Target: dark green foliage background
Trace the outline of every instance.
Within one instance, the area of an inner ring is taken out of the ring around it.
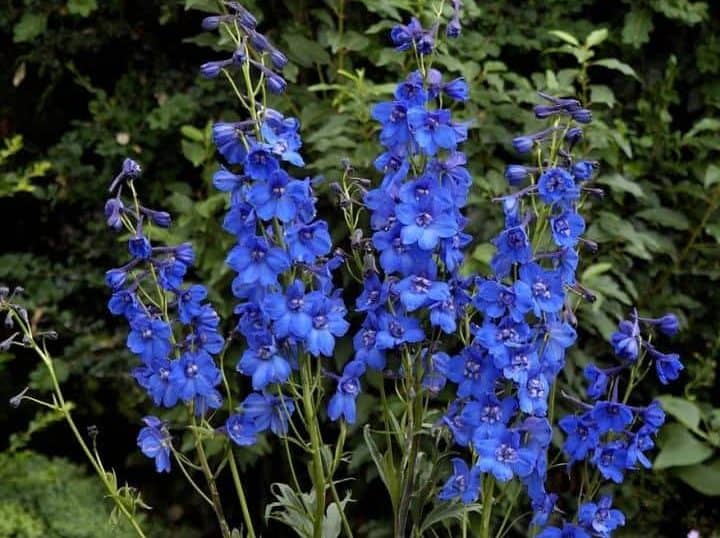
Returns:
[[[720,337],[720,76],[720,8],[713,3],[683,0],[467,1],[463,35],[439,61],[445,69],[470,81],[472,101],[458,113],[474,122],[467,150],[476,184],[469,210],[476,243],[468,265],[483,274],[490,255],[488,240],[500,228],[500,210],[488,200],[504,191],[503,167],[516,158],[508,142],[515,133],[534,128],[530,110],[537,89],[580,97],[592,107],[596,120],[584,148],[601,163],[600,183],[608,194],[590,205],[588,237],[601,243],[598,253],[585,255],[582,282],[598,294],[598,302],[579,311],[581,344],[566,372],[568,383],[580,391],[579,371],[587,361],[610,359],[604,341],[619,318],[636,304],[644,315],[678,311],[685,329],[671,345],[682,354],[687,368],[678,387],[668,388],[649,380],[637,401],[672,393],[675,424],[661,440],[665,463],[623,485],[620,499],[629,516],[630,536],[684,536],[695,527],[708,537],[720,526],[720,510],[712,507],[720,491],[720,415],[716,376]],[[217,37],[197,34],[206,0],[148,2],[127,0],[13,0],[0,7],[0,140],[23,135],[24,148],[0,163],[0,282],[23,286],[42,326],[56,328],[61,337],[53,346],[68,397],[76,403],[80,422],[99,426],[98,446],[120,476],[141,488],[158,526],[171,529],[178,522],[212,536],[212,518],[188,495],[178,476],[157,477],[133,445],[140,418],[151,409],[128,375],[133,360],[124,348],[124,327],[105,313],[104,270],[121,262],[125,247],[103,227],[102,212],[107,186],[125,155],[140,161],[146,168],[140,188],[148,204],[172,211],[177,221],[168,239],[192,239],[200,255],[196,277],[213,288],[213,300],[229,321],[232,303],[223,258],[230,241],[218,224],[225,200],[210,187],[214,157],[208,130],[211,120],[236,118],[232,96],[223,84],[198,78],[198,64],[225,54],[213,51]],[[424,0],[256,0],[264,31],[289,54],[289,92],[274,105],[301,117],[309,173],[337,180],[342,157],[349,157],[359,174],[376,177],[370,165],[378,149],[367,106],[389,94],[404,59],[387,47],[388,22],[430,9]],[[63,426],[38,417],[25,405],[18,410],[0,407],[3,432],[23,432],[35,416],[36,431],[3,444],[0,477],[21,448],[81,460]],[[5,401],[28,383],[39,391],[48,383],[31,356],[0,355],[0,394]],[[372,497],[383,494],[370,461],[357,450],[354,522],[362,529],[363,515],[376,513]],[[271,443],[245,456],[256,515],[268,500],[270,481],[284,479],[269,461],[256,456],[274,449]],[[10,488],[1,477],[0,502],[5,513],[37,492],[34,503],[44,505],[33,473],[27,473],[27,487]],[[13,189],[39,160],[51,163],[43,175],[28,180],[36,189]],[[49,476],[58,471],[40,457],[26,456],[22,464]],[[88,530],[63,525],[42,536],[82,537]],[[22,520],[10,536],[34,536],[36,521]],[[333,220],[337,214],[327,191],[319,205]],[[73,478],[74,493],[82,504],[89,487]],[[336,221],[336,242],[348,249],[344,227]],[[360,431],[354,432],[351,449],[362,445]],[[372,408],[368,398],[360,414]],[[66,517],[60,508],[51,518]]]

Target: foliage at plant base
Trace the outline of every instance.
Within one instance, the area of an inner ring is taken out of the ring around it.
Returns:
[[[716,384],[720,296],[714,291],[720,274],[720,167],[717,160],[720,143],[720,31],[718,7],[711,2],[678,0],[549,2],[464,1],[467,21],[459,52],[442,67],[466,78],[472,90],[467,112],[473,121],[467,146],[474,178],[482,178],[471,192],[471,234],[487,241],[503,226],[486,201],[504,191],[503,167],[513,153],[507,141],[530,125],[531,115],[518,115],[519,106],[535,103],[535,89],[580,96],[592,105],[596,126],[584,149],[600,160],[608,198],[590,208],[588,237],[602,244],[582,278],[599,296],[579,317],[585,346],[573,355],[576,386],[581,387],[581,366],[606,354],[603,340],[631,303],[653,312],[680,311],[685,329],[677,346],[685,357],[684,391],[664,395],[663,404],[676,421],[661,438],[654,476],[626,486],[621,498],[636,528],[650,535],[680,536],[697,527],[704,537],[716,529],[717,513],[703,512],[720,492],[720,430]],[[0,209],[7,224],[0,251],[0,281],[26,286],[34,303],[44,307],[43,318],[61,334],[53,349],[60,356],[58,374],[75,400],[85,402],[80,415],[119,442],[116,457],[129,453],[143,398],[127,374],[131,358],[123,350],[123,330],[104,313],[102,274],[113,258],[99,218],[88,218],[104,200],[107,178],[126,154],[150,164],[150,199],[183,216],[171,233],[192,240],[199,253],[197,278],[224,290],[231,275],[222,263],[228,244],[218,224],[225,200],[211,189],[214,155],[207,118],[220,119],[233,104],[197,76],[197,67],[216,43],[197,31],[204,2],[41,1],[17,0],[0,9],[3,84],[0,88],[0,136],[14,149],[21,134],[24,147],[2,162]],[[293,111],[303,123],[305,157],[313,173],[339,179],[342,158],[349,158],[358,171],[371,177],[375,133],[369,130],[367,103],[386,99],[400,67],[386,35],[390,25],[431,4],[420,0],[255,1],[271,38],[289,52],[288,80],[296,82],[276,107]],[[13,395],[30,372],[32,388],[45,388],[49,380],[27,360],[0,360],[2,394]],[[354,497],[369,498],[381,490],[368,455],[359,442],[353,464],[364,470],[369,486]],[[7,430],[20,431],[32,416],[0,410]],[[487,273],[491,252],[489,243],[473,251],[474,269]],[[231,297],[211,297],[223,318],[232,311]],[[361,398],[360,416],[377,404]],[[259,466],[257,479],[272,476],[272,470]],[[663,394],[666,389],[655,385],[646,395]]]

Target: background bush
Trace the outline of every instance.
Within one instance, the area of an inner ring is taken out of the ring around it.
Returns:
[[[476,243],[470,267],[484,273],[492,250],[486,240],[502,226],[488,199],[504,191],[503,166],[515,158],[509,143],[514,133],[531,125],[529,110],[538,89],[577,96],[592,105],[595,121],[586,142],[588,152],[601,162],[600,182],[607,195],[590,209],[588,237],[601,245],[584,268],[582,280],[599,298],[578,313],[582,343],[565,375],[572,385],[586,361],[608,353],[604,341],[619,317],[635,304],[644,313],[679,312],[685,326],[676,346],[685,359],[684,390],[670,395],[658,384],[646,396],[665,394],[663,404],[676,421],[666,429],[654,470],[625,485],[620,499],[632,522],[626,535],[683,536],[694,527],[707,537],[720,525],[720,510],[710,496],[720,495],[720,413],[716,380],[720,335],[720,160],[720,5],[685,0],[465,1],[465,23],[458,49],[439,58],[446,69],[469,80],[472,94],[465,114],[473,123],[468,151],[475,182],[470,214]],[[150,407],[127,374],[132,360],[124,348],[124,331],[105,312],[104,270],[116,263],[119,245],[104,229],[102,211],[107,185],[125,155],[144,164],[143,193],[178,218],[171,234],[193,240],[199,253],[197,275],[215,289],[214,302],[229,323],[231,308],[228,273],[222,262],[230,240],[218,227],[225,200],[209,184],[215,164],[208,130],[212,120],[235,117],[232,97],[220,86],[197,77],[199,63],[218,55],[214,36],[197,34],[206,0],[147,2],[124,0],[13,1],[0,8],[0,141],[0,210],[4,225],[0,240],[0,281],[24,286],[43,323],[61,333],[53,351],[60,357],[62,379],[83,423],[98,425],[100,450],[122,476],[141,488],[161,528],[180,520],[198,529],[212,529],[212,516],[185,495],[179,477],[156,477],[133,446],[140,418]],[[346,156],[361,176],[376,177],[369,163],[377,151],[367,104],[389,95],[402,57],[391,51],[386,34],[393,21],[430,7],[430,0],[271,0],[245,3],[264,18],[262,26],[291,59],[285,75],[293,82],[277,107],[301,117],[309,172],[335,180]],[[16,454],[27,446],[51,456],[79,457],[63,427],[25,407],[16,410],[0,409],[4,432],[30,431],[5,443],[0,475],[20,461],[29,469],[51,469],[44,458]],[[3,522],[16,525],[10,536],[32,536],[42,527],[45,536],[85,536],[80,529],[49,530],[45,516],[12,511],[30,495],[25,488],[2,487]],[[28,383],[41,390],[48,382],[28,357],[0,355],[0,390],[7,399]],[[360,440],[355,434],[356,514],[374,515],[373,495],[384,495]],[[275,448],[267,444],[243,455],[252,479],[266,485],[279,476],[268,460],[256,457]],[[267,486],[252,494],[255,513],[270,500]],[[325,192],[319,211],[331,209],[330,194]],[[566,487],[564,473],[557,471],[557,486]],[[381,524],[364,530],[382,536]],[[365,395],[359,413],[373,405]]]

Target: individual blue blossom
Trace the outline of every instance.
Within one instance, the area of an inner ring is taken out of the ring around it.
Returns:
[[[618,326],[618,330],[611,335],[611,344],[616,355],[622,359],[633,362],[637,359],[639,351],[640,341],[640,334],[637,319],[633,322],[626,320],[622,320]]]
[[[482,409],[478,401],[470,400],[463,404],[459,399],[451,403],[447,413],[443,416],[442,421],[452,432],[454,442],[460,446],[466,447],[470,443],[477,428],[479,426]]]
[[[123,315],[130,320],[135,318],[135,316],[140,314],[140,309],[137,297],[133,292],[126,290],[120,290],[113,293],[113,294],[108,302],[108,310],[115,315]]]
[[[290,261],[285,251],[268,243],[266,239],[258,237],[251,237],[243,244],[236,245],[229,253],[226,261],[230,267],[238,273],[236,279],[243,284],[259,284],[265,286],[275,284],[279,274],[290,268]]]
[[[362,291],[356,300],[356,310],[360,312],[374,311],[384,306],[390,292],[390,285],[386,282],[381,282],[377,272],[371,271],[365,275],[363,282],[363,287]]]
[[[192,319],[200,315],[203,307],[203,302],[207,297],[207,289],[201,285],[193,285],[176,295],[179,318],[182,323],[187,325],[191,323]]]
[[[120,198],[109,198],[106,203],[104,209],[107,225],[116,230],[121,230],[123,225],[122,218],[124,210],[124,204]]]
[[[334,395],[330,399],[327,410],[329,419],[336,422],[342,416],[348,424],[354,424],[356,420],[356,400],[361,390],[359,378],[365,373],[365,363],[358,360],[354,360],[347,363],[343,370],[342,376],[337,379],[337,389]]]
[[[152,247],[148,238],[142,234],[140,227],[137,232],[128,240],[128,249],[133,258],[141,260],[148,260],[152,254]]]
[[[491,387],[497,375],[494,367],[488,357],[476,347],[472,346],[462,350],[460,354],[451,358],[447,367],[447,376],[449,380],[458,384],[457,393],[458,397],[465,398],[472,396],[478,398],[482,397]]]
[[[583,375],[588,383],[587,393],[589,397],[595,400],[599,399],[606,393],[609,379],[608,375],[594,364],[588,364],[583,371]]]
[[[291,399],[282,395],[278,396],[265,392],[263,393],[251,393],[243,401],[240,406],[245,419],[252,421],[256,432],[261,432],[269,429],[275,434],[279,436],[285,436],[287,433],[289,420],[294,412],[295,407]]]
[[[172,332],[171,327],[165,322],[159,319],[148,318],[146,315],[140,314],[130,321],[131,330],[128,335],[127,340],[127,345],[130,350],[146,362],[155,359],[166,359],[172,349],[172,341],[171,343]]]
[[[218,150],[230,164],[243,164],[247,155],[247,151],[243,141],[243,125],[239,123],[218,122],[213,125],[212,130],[213,141]]]
[[[520,409],[526,413],[537,416],[546,416],[548,409],[548,398],[550,394],[550,385],[545,375],[539,372],[528,374],[527,380],[520,385],[518,392],[518,398]]]
[[[171,438],[165,422],[154,416],[147,416],[142,419],[146,426],[142,428],[138,435],[137,442],[139,448],[144,455],[155,460],[156,472],[169,472],[171,467],[170,462]]]
[[[523,264],[530,261],[532,254],[532,249],[524,226],[518,225],[506,229],[501,232],[499,236],[492,241],[498,250],[491,261],[491,266],[494,272],[497,276],[502,278],[508,274],[513,263],[519,263]]]
[[[482,440],[495,437],[503,433],[511,419],[516,413],[518,406],[516,399],[512,397],[506,397],[501,400],[495,394],[489,393],[485,393],[477,402],[479,411],[477,415],[477,424],[473,436],[473,441],[477,443]]]
[[[585,503],[578,508],[578,520],[581,524],[597,533],[603,538],[608,537],[619,527],[625,525],[625,517],[621,511],[616,509],[612,508],[612,497],[608,496],[602,496],[597,503],[589,502]]]
[[[277,160],[273,155],[270,149],[263,144],[254,143],[250,147],[244,162],[244,170],[251,178],[260,181],[267,181],[271,175],[278,170],[279,164]]]
[[[661,404],[658,400],[653,400],[642,412],[642,419],[645,425],[652,431],[658,431],[665,422],[666,416]]]
[[[378,328],[376,336],[376,345],[378,349],[383,350],[396,348],[406,343],[415,343],[423,341],[425,336],[418,319],[399,315],[393,315],[384,313],[379,316],[378,323]]]
[[[627,447],[622,441],[613,441],[599,446],[595,448],[591,461],[598,469],[603,477],[619,484],[624,480],[624,472],[628,467],[628,454]]]
[[[399,294],[401,302],[408,312],[412,312],[433,302],[444,301],[450,299],[450,290],[447,283],[438,281],[431,280],[425,276],[419,275],[411,275],[401,280],[393,286],[395,292]]]
[[[203,350],[185,352],[177,361],[172,362],[169,381],[182,399],[187,402],[198,396],[207,397],[212,397],[216,391],[215,387],[221,382],[221,374],[210,355]]]
[[[450,358],[447,353],[441,352],[430,355],[425,364],[425,371],[421,382],[422,386],[426,389],[433,395],[437,395],[445,387],[447,380],[447,368]]]
[[[376,104],[371,111],[372,118],[380,122],[382,126],[380,137],[381,142],[386,146],[390,148],[403,145],[409,141],[411,137],[407,116],[408,110],[406,104],[400,101],[393,102],[384,102]]]
[[[603,433],[610,431],[619,432],[623,432],[628,425],[633,421],[634,415],[628,406],[619,402],[605,401],[596,402],[591,412],[591,417],[596,424],[600,432]]]
[[[561,247],[573,247],[578,243],[579,237],[585,230],[585,223],[583,218],[575,212],[566,211],[558,215],[550,218],[551,227],[553,238],[556,244]]]
[[[597,163],[595,162],[583,160],[575,163],[572,168],[572,174],[577,181],[586,181],[592,178],[594,174],[597,167]]]
[[[463,102],[469,100],[469,88],[464,78],[460,77],[448,82],[443,85],[442,89],[445,94],[452,99]]]
[[[281,159],[294,165],[300,167],[304,166],[304,162],[297,150],[301,147],[301,140],[297,133],[299,126],[299,122],[293,118],[284,119],[275,118],[271,117],[262,124],[261,131],[264,141],[272,153]]]
[[[569,465],[573,462],[582,460],[595,449],[599,441],[600,435],[597,426],[588,415],[568,415],[561,418],[559,422],[559,426],[567,435],[563,448],[565,452],[570,458]]]
[[[318,257],[327,255],[330,251],[332,247],[332,243],[328,229],[327,221],[316,221],[310,224],[303,224],[299,223],[287,229],[285,233],[285,237],[288,247],[289,254],[293,261],[305,263],[313,263]]]
[[[344,318],[346,310],[341,300],[328,297],[321,292],[315,292],[309,293],[306,299],[308,303],[308,312],[311,318],[311,327],[305,339],[305,343],[309,352],[316,357],[322,355],[329,357],[333,355],[336,337],[343,336],[349,328],[349,324]]]
[[[555,313],[562,309],[564,302],[564,296],[562,282],[559,274],[554,271],[548,271],[533,262],[521,266],[520,271],[520,279],[527,284],[531,291],[531,296],[534,306],[534,312],[536,316],[540,316],[542,312],[549,313]]]
[[[296,280],[286,289],[285,293],[274,293],[267,296],[263,302],[263,307],[269,318],[273,321],[274,333],[279,339],[291,336],[301,339],[306,337],[312,328],[312,320],[306,304],[304,286],[301,280]]]
[[[479,468],[475,467],[470,469],[465,461],[460,458],[453,458],[451,461],[453,469],[453,473],[444,485],[438,495],[438,499],[449,501],[458,498],[465,504],[470,504],[475,502],[479,496],[480,482],[480,473]]]
[[[563,203],[575,201],[579,198],[580,193],[579,189],[576,185],[573,177],[568,171],[562,168],[551,168],[540,175],[538,182],[538,193],[541,200],[545,203],[550,205],[558,203]]]
[[[498,318],[507,314],[516,322],[522,321],[527,313],[533,309],[532,295],[530,286],[522,280],[515,281],[512,286],[506,286],[494,280],[485,280],[479,283],[477,292],[473,299],[473,303],[479,311],[492,318]]]
[[[152,399],[155,405],[170,408],[175,406],[180,398],[179,387],[171,382],[170,377],[172,367],[172,363],[167,359],[152,359],[152,360],[134,369],[132,373],[138,384],[146,390]]]
[[[666,384],[679,378],[680,372],[684,369],[684,365],[681,363],[679,354],[673,353],[668,354],[662,353],[651,347],[650,348],[650,354],[655,362],[655,368],[658,378],[662,384]]]
[[[284,170],[278,169],[270,174],[266,181],[255,183],[250,189],[247,196],[247,200],[255,209],[258,216],[266,221],[276,218],[281,222],[288,223],[295,219],[298,212],[298,207],[301,203],[305,193],[305,188],[302,182],[296,180],[292,180]]]
[[[407,110],[407,118],[409,127],[414,139],[422,150],[428,155],[433,156],[441,149],[449,150],[455,149],[459,141],[458,134],[451,123],[451,115],[449,110],[441,109],[430,111],[417,107]]]
[[[448,206],[444,200],[433,197],[427,197],[414,203],[399,203],[396,210],[398,221],[403,224],[401,232],[401,237],[403,245],[411,245],[417,243],[422,250],[431,250],[435,248],[441,238],[452,238],[458,231],[458,224],[456,219],[448,210]]]
[[[236,444],[240,446],[251,446],[257,443],[257,433],[254,422],[247,416],[239,414],[231,414],[228,418],[225,424],[224,429],[230,439]]]
[[[653,324],[657,327],[659,331],[668,336],[674,336],[678,333],[679,329],[679,321],[676,315],[669,313],[653,321]]]
[[[274,343],[266,342],[261,345],[246,350],[237,365],[237,369],[240,373],[252,377],[252,385],[254,390],[262,390],[269,385],[273,383],[283,383],[289,379],[291,372],[291,366],[287,359],[282,356]]]
[[[363,326],[353,338],[353,345],[355,352],[355,360],[361,361],[371,368],[377,370],[381,370],[385,367],[386,361],[385,352],[377,347],[377,329],[373,321],[366,321]]]
[[[473,444],[478,456],[477,466],[480,471],[491,474],[500,482],[507,482],[514,476],[522,477],[531,473],[537,456],[531,449],[521,447],[520,436],[517,432],[507,431],[496,437],[482,440]]]

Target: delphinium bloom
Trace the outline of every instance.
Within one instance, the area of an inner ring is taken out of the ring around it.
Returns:
[[[137,196],[134,181],[140,177],[141,167],[135,162],[126,158],[120,173],[112,182],[111,191],[114,195],[105,206],[110,228],[119,229],[118,224],[130,234],[128,249],[131,259],[124,266],[107,271],[105,281],[113,293],[107,306],[112,314],[125,317],[129,326],[126,346],[142,363],[131,372],[139,385],[146,390],[155,405],[170,408],[183,403],[189,405],[199,417],[223,404],[218,388],[222,376],[214,358],[223,348],[225,339],[218,333],[219,317],[207,299],[207,291],[203,285],[184,285],[184,277],[194,262],[193,248],[187,243],[171,246],[152,245],[147,232],[153,226],[167,228],[171,222],[169,214],[142,206]],[[168,426],[153,417],[149,417],[138,441],[143,453],[156,459],[158,471],[168,471],[170,467]],[[129,195],[130,202],[125,204],[123,195]]]

